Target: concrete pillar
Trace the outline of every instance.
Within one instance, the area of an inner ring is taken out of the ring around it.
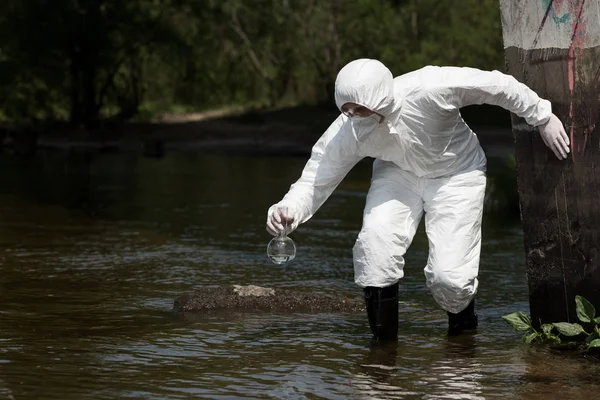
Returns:
[[[577,322],[574,297],[579,294],[585,297],[600,311],[600,123],[598,119],[600,108],[600,0],[500,0],[505,51],[508,73],[535,90],[540,96],[552,102],[554,112],[564,123],[571,140],[571,153],[568,161],[559,161],[543,143],[537,131],[516,116],[512,117],[521,213],[525,238],[526,264],[531,314],[535,323],[563,321]]]

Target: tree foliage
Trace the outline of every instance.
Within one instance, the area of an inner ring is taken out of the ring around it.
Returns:
[[[0,6],[0,120],[19,123],[59,120],[88,125],[103,119],[128,119],[139,114],[179,110],[185,111],[246,104],[273,106],[331,101],[336,73],[346,62],[359,57],[379,58],[397,75],[428,64],[465,65],[489,69],[503,67],[503,56],[498,0],[129,0],[4,0]]]

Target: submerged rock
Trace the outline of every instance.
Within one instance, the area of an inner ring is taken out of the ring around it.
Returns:
[[[174,302],[173,311],[181,313],[208,310],[226,309],[311,312],[355,312],[364,310],[364,303],[358,299],[352,299],[331,296],[326,294],[298,292],[284,289],[275,289],[251,285],[247,286],[234,285],[226,287],[211,287],[203,288],[177,298]]]

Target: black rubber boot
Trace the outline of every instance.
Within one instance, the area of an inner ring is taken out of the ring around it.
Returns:
[[[475,303],[474,298],[465,309],[458,313],[452,313],[448,312],[449,323],[448,330],[448,335],[452,336],[457,335],[465,331],[475,330],[478,325],[478,318],[475,312]]]
[[[391,286],[383,288],[373,287],[368,287],[364,288],[364,294],[366,305],[369,324],[375,340],[397,340],[398,336],[398,290],[399,284],[397,283]]]

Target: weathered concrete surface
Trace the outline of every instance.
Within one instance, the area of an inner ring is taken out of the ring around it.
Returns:
[[[543,143],[536,129],[529,126],[521,119],[513,115],[513,129],[515,137],[518,188],[524,232],[531,315],[535,324],[563,321],[577,322],[575,295],[583,295],[600,310],[600,181],[597,170],[600,159],[600,33],[598,1],[571,0],[565,1],[542,0],[538,1],[501,0],[506,59],[508,72],[537,92],[540,96],[552,101],[553,111],[563,122],[570,137],[571,153],[568,160],[559,161]]]
[[[180,313],[209,310],[227,309],[302,312],[353,312],[364,311],[364,303],[360,298],[352,299],[335,297],[320,293],[309,293],[280,289],[268,288],[250,285],[246,286],[233,285],[226,287],[207,287],[179,297],[174,302],[173,311]]]

